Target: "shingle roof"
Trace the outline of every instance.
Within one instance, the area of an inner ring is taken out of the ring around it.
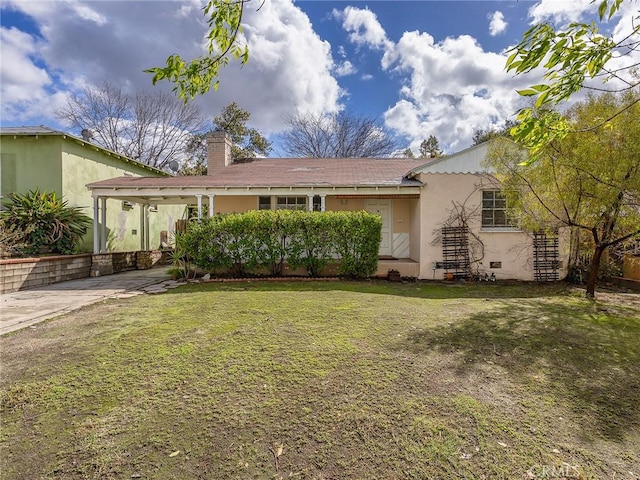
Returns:
[[[89,184],[88,187],[220,187],[256,187],[353,186],[413,186],[420,185],[419,181],[406,178],[407,173],[423,164],[425,160],[398,159],[345,158],[335,159],[301,158],[264,158],[242,163],[237,163],[215,170],[212,175],[200,176],[166,177],[119,177]]]
[[[69,135],[66,133],[61,131],[55,130],[45,126],[21,126],[17,127],[0,127],[0,135]]]

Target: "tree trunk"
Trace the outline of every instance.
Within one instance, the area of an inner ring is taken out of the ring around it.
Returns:
[[[598,274],[602,255],[606,247],[600,246],[596,246],[592,259],[586,288],[586,294],[587,298],[593,299],[595,296],[595,289],[597,282]]]

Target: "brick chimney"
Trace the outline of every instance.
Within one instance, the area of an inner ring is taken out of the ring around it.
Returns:
[[[207,134],[206,138],[207,144],[207,174],[212,175],[214,171],[231,165],[233,161],[231,153],[232,149],[232,141],[230,135],[223,131],[214,131]]]

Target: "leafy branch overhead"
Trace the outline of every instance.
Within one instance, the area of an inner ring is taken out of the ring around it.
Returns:
[[[540,67],[544,69],[544,82],[519,91],[519,95],[535,98],[533,106],[522,108],[517,117],[519,124],[512,129],[511,133],[514,139],[530,149],[533,162],[545,145],[566,135],[569,127],[560,115],[552,111],[554,107],[584,88],[600,91],[621,92],[634,89],[640,82],[637,71],[638,63],[616,68],[609,67],[610,62],[628,56],[640,48],[640,22],[632,21],[630,32],[620,39],[614,39],[612,35],[603,35],[595,23],[572,23],[564,30],[559,30],[547,23],[537,24],[527,31],[520,42],[514,47],[506,63],[506,69],[518,75],[528,73]],[[620,14],[622,0],[602,0],[599,5],[598,15],[600,22],[605,22]],[[600,79],[603,84],[613,80],[611,88],[597,87],[587,82]],[[632,104],[640,101],[637,96],[631,99]],[[639,20],[640,16],[636,16],[634,20]]]
[[[245,5],[253,0],[210,0],[203,9],[204,14],[207,18],[208,29],[206,47],[207,53],[188,62],[177,54],[172,54],[167,58],[165,66],[149,68],[144,72],[153,74],[152,81],[154,85],[160,80],[168,80],[174,84],[174,92],[186,102],[196,96],[208,92],[212,85],[216,91],[220,83],[218,79],[220,68],[228,64],[230,57],[239,61],[244,65],[248,60],[248,46],[240,41],[239,37],[242,32],[241,22]]]

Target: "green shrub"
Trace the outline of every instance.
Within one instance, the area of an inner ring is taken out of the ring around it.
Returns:
[[[297,214],[297,227],[291,237],[288,258],[290,264],[293,268],[304,267],[309,276],[318,276],[322,270],[335,256],[335,246],[334,231],[332,224],[333,212],[291,212]]]
[[[226,270],[235,276],[243,276],[258,268],[265,268],[273,275],[282,275],[285,261],[293,268],[304,267],[310,276],[318,276],[324,267],[335,257],[341,260],[340,273],[347,276],[361,278],[372,275],[376,270],[381,227],[381,221],[378,216],[364,212],[320,212],[276,210],[249,211],[241,214],[220,214],[190,224],[186,233],[177,238],[176,243],[196,266],[206,270]]]
[[[335,233],[336,250],[340,258],[339,274],[356,278],[364,278],[372,275],[376,272],[381,236],[382,221],[379,216],[363,211],[357,212],[333,212],[332,226]]]
[[[82,213],[82,207],[70,207],[54,192],[41,192],[37,189],[26,194],[12,193],[7,194],[8,200],[5,204],[0,216],[6,223],[8,228],[13,228],[25,232],[25,236],[19,241],[26,245],[20,250],[26,254],[37,254],[50,249],[51,253],[72,254],[77,251],[77,245],[91,223],[91,218]]]

